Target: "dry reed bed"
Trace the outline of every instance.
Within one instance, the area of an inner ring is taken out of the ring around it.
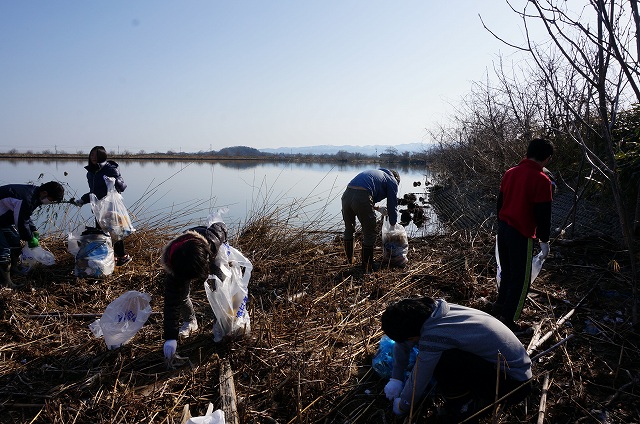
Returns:
[[[200,325],[200,332],[179,344],[179,353],[190,360],[175,369],[166,369],[162,356],[162,275],[158,260],[162,245],[178,228],[141,228],[126,241],[135,261],[103,280],[77,279],[72,275],[73,261],[60,238],[43,242],[59,259],[54,267],[33,269],[25,291],[1,290],[0,419],[4,422],[80,423],[181,422],[185,405],[190,405],[192,415],[203,414],[209,402],[220,408],[219,385],[220,358],[228,359],[233,369],[240,421],[246,423],[357,423],[381,423],[402,422],[394,417],[382,392],[385,382],[371,370],[370,363],[380,337],[379,317],[388,302],[404,296],[429,295],[482,309],[495,294],[492,235],[462,233],[411,240],[408,268],[363,275],[358,266],[345,266],[341,242],[317,228],[295,229],[283,224],[274,214],[248,222],[231,242],[253,262],[249,307],[252,329],[249,338],[215,344],[211,338],[212,313],[202,287],[194,287],[192,294]],[[526,411],[522,406],[499,416],[498,422],[530,422],[536,418],[543,374],[551,370],[551,384],[546,410],[547,422],[597,422],[606,413],[610,422],[638,422],[637,389],[639,362],[638,335],[624,322],[611,322],[604,318],[620,309],[625,320],[629,301],[621,275],[607,268],[612,246],[594,243],[582,246],[558,246],[535,285],[540,292],[530,301],[524,318],[532,323],[544,322],[543,333],[589,293],[568,324],[563,325],[535,354],[572,333],[577,337],[543,357],[533,368],[537,384]],[[154,314],[129,344],[112,351],[107,350],[102,339],[94,339],[87,326],[111,301],[128,289],[151,293]],[[414,422],[422,422],[434,414],[434,402],[426,399],[414,413]],[[583,331],[588,318],[601,330],[596,335]]]

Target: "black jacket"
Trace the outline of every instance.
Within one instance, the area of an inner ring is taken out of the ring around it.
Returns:
[[[28,241],[33,238],[33,232],[37,229],[31,220],[31,216],[34,210],[41,205],[39,187],[34,185],[24,184],[12,184],[8,185],[0,186],[0,227],[8,227],[12,225],[16,226],[20,236],[21,240]]]
[[[114,161],[108,160],[106,162],[96,165],[95,167],[85,166],[89,188],[89,192],[84,194],[81,198],[84,203],[90,203],[90,193],[94,193],[98,199],[101,199],[107,195],[107,186],[104,177],[111,177],[115,178],[115,187],[119,194],[126,190],[127,186],[120,173],[118,164]]]

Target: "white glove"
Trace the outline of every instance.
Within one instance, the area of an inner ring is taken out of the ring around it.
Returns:
[[[400,407],[401,399],[399,396],[397,399],[396,397],[393,403],[393,410],[394,414],[399,415],[403,415],[407,412],[403,411]]]
[[[391,378],[384,388],[385,394],[388,400],[393,400],[399,396],[402,391],[404,384],[403,382],[397,379]]]
[[[174,339],[170,340],[167,340],[164,344],[164,355],[165,359],[169,360],[173,358],[176,352],[177,346],[177,341]]]
[[[549,243],[547,242],[540,242],[540,246],[542,257],[541,255],[541,259],[546,259],[548,255],[550,250]]]
[[[76,199],[73,201],[74,205],[79,207],[83,205],[85,203],[81,200],[83,199]]]

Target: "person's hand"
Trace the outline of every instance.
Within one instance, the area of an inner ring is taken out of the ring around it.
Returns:
[[[76,206],[80,207],[85,203],[81,200],[83,199],[75,199],[73,198],[69,200],[69,203],[71,203],[75,205]]]
[[[549,243],[547,242],[540,242],[541,256],[542,254],[541,259],[546,259],[549,253],[550,249]]]
[[[399,415],[404,415],[406,412],[402,410],[400,405],[401,403],[401,399],[400,397],[396,397],[393,403],[393,410],[394,414]]]
[[[173,339],[171,340],[167,340],[164,344],[164,356],[166,360],[171,360],[174,356],[176,352],[177,346],[177,340]]]
[[[34,231],[33,233],[33,237],[35,237],[39,242],[39,233],[38,231]]]
[[[39,246],[39,242],[37,237],[34,235],[31,240],[28,241],[28,247],[31,248],[35,248]]]
[[[399,396],[402,391],[404,384],[403,382],[397,379],[391,378],[384,388],[385,394],[388,400],[393,400]]]

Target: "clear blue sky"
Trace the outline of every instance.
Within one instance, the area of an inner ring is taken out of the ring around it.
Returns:
[[[493,38],[482,26],[479,16],[502,33],[520,41],[520,22],[503,1],[363,0],[224,0],[117,0],[113,1],[57,0],[9,0],[0,2],[0,149],[88,151],[92,145],[104,144],[108,150],[195,151],[242,145],[258,148],[321,145],[379,145],[428,141],[425,130],[444,118],[475,81],[484,80],[498,54],[508,55],[513,51]]]

